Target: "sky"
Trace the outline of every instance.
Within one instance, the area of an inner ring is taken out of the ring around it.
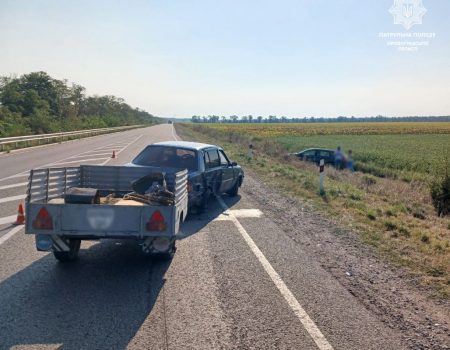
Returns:
[[[400,24],[394,24],[394,17],[389,11],[395,0],[271,0],[238,1],[176,0],[164,1],[0,0],[0,75],[24,74],[34,71],[45,71],[55,78],[68,80],[86,87],[88,94],[113,95],[123,98],[131,105],[163,117],[189,117],[193,115],[236,115],[304,117],[371,116],[450,115],[450,0],[422,0],[427,11],[422,22],[407,30]],[[429,40],[429,45],[412,52],[404,52],[386,44],[393,39],[379,38],[379,33],[435,33],[436,37]]]

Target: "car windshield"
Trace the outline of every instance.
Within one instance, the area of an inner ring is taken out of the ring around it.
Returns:
[[[197,170],[197,156],[195,151],[187,149],[181,148],[162,146],[149,146],[142,151],[132,162],[133,164],[145,166],[154,166],[176,168],[186,168],[189,170]]]

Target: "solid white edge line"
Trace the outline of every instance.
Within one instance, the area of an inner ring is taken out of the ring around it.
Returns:
[[[178,141],[178,137],[175,132],[175,128],[173,122],[172,124],[172,135],[175,141]]]
[[[12,229],[7,233],[4,235],[0,237],[0,245],[2,245],[4,243],[15,234],[21,230],[24,226],[22,225],[18,226],[17,226]]]
[[[333,348],[319,329],[300,304],[276,271],[272,266],[253,240],[238,220],[230,210],[221,197],[217,196],[218,201],[228,215],[251,250],[257,258],[277,288],[285,299],[308,333],[312,338],[320,350],[333,350]],[[172,123],[172,136],[176,141],[178,138]]]
[[[231,211],[227,211],[228,215],[251,250],[257,258],[273,282],[287,302],[290,307],[298,318],[308,333],[312,338],[320,350],[333,350],[333,348],[319,329],[300,304],[276,271],[272,266],[253,240]],[[229,209],[223,200],[223,199],[217,196],[218,201],[225,211]]]

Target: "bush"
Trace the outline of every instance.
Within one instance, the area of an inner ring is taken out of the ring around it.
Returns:
[[[399,228],[399,232],[402,236],[406,237],[410,237],[410,232],[407,228],[403,227],[401,227]]]
[[[430,243],[430,238],[428,234],[426,233],[422,233],[420,238],[423,243],[428,243],[426,244]]]
[[[372,221],[376,220],[376,216],[375,212],[374,212],[371,210],[369,210],[367,214],[367,218]]]
[[[397,229],[397,225],[394,223],[390,221],[385,221],[384,223],[385,229],[389,231],[393,231]]]
[[[368,191],[370,186],[375,185],[377,182],[377,178],[375,176],[371,175],[364,175],[362,178],[363,185],[366,187],[366,191]]]

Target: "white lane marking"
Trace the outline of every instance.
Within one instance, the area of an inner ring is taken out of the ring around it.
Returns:
[[[25,186],[29,183],[27,182],[21,182],[23,183],[19,183],[8,185],[0,186],[0,190],[12,188],[18,187]]]
[[[320,350],[333,350],[333,348],[319,329],[300,304],[276,271],[275,270],[247,232],[237,219],[229,209],[221,197],[217,197],[220,204],[228,215],[251,250],[257,258],[273,282],[287,302],[306,330],[312,338]]]
[[[258,218],[262,217],[263,213],[258,209],[236,209],[234,210],[228,210],[237,218]]]
[[[0,203],[4,203],[12,201],[19,200],[26,198],[26,195],[19,195],[15,196],[8,197],[2,198],[0,198]]]
[[[27,172],[23,172],[13,175],[0,179],[0,181],[2,181],[9,180],[9,179],[22,177],[29,176],[29,171],[25,171]]]
[[[103,147],[107,147],[111,145],[106,145],[104,146],[100,146],[95,148],[88,151],[82,152],[75,155],[73,156],[79,156],[84,155],[88,153],[95,152],[93,151],[101,152]],[[66,159],[65,157],[64,159]]]
[[[17,218],[17,216],[16,215],[13,215],[9,216],[0,218],[0,225],[11,223],[15,222]]]
[[[108,146],[99,148],[98,151],[108,151],[117,150],[125,146],[118,146],[114,145],[112,146]]]
[[[237,219],[232,210],[229,209],[221,197],[217,197],[218,201],[225,211],[224,215],[227,215],[234,224],[245,241],[257,258],[273,282],[287,302],[306,330],[310,335],[320,350],[333,350],[333,348],[319,329],[300,304],[276,271],[275,270],[247,232]],[[172,125],[172,135],[176,141],[178,136],[175,133],[173,123]]]
[[[128,144],[126,146],[116,153],[116,155],[118,155],[122,152],[128,147],[132,144],[139,140],[139,139],[145,135],[142,134],[139,136],[134,140]],[[99,165],[103,165],[102,166],[109,162],[112,158],[110,158],[108,159]]]
[[[89,154],[74,156],[66,158],[68,159],[72,159],[85,157],[98,156],[102,156],[102,155],[106,156],[111,155],[111,152],[106,152],[108,153],[102,152],[104,153],[89,153]]]
[[[0,237],[0,245],[2,245],[4,243],[15,234],[20,231],[23,227],[22,224],[21,226],[17,226],[12,229],[4,235]]]
[[[0,179],[0,181],[3,181],[8,180],[14,178],[29,176],[29,170],[25,170],[25,171]],[[54,162],[48,163],[39,166],[33,167],[36,169],[42,168],[47,166],[51,166],[70,158],[66,157],[61,159]],[[75,157],[91,152],[98,150],[104,146],[100,146],[91,150],[79,153],[72,156],[70,157]]]
[[[106,159],[105,157],[101,157],[103,158],[99,158],[81,159],[73,161],[62,161],[57,163],[53,163],[52,166],[57,165],[67,164],[80,163],[85,162],[98,161]]]
[[[214,221],[222,221],[231,220],[230,216],[227,214],[230,212],[237,218],[259,218],[263,216],[263,213],[258,209],[235,209],[231,210],[230,208],[226,213],[220,214],[216,219],[215,217]]]
[[[172,135],[174,139],[174,140],[178,141],[178,137],[175,132],[175,128],[173,123],[172,126]]]
[[[95,151],[101,151],[102,148],[107,147],[116,147],[114,142],[109,144],[97,147],[88,151],[81,152],[70,157],[74,157],[78,156]],[[0,179],[0,181],[2,181],[7,180],[12,178],[28,176],[29,174],[29,170],[25,170],[25,171],[9,176]],[[65,157],[65,158],[58,160],[54,162],[48,163],[39,166],[33,167],[36,168],[41,168],[49,166],[53,166],[52,165],[68,159],[68,157]],[[140,137],[138,137],[138,139],[143,136],[144,135],[140,135]],[[130,144],[127,144],[126,148]]]
[[[12,229],[7,233],[0,238],[0,246],[4,243],[10,238],[22,229],[22,226],[17,226]],[[13,178],[20,177],[29,176],[29,171],[25,171],[23,172],[9,176],[0,180],[1,181]],[[24,199],[27,195],[19,195],[21,196],[9,197],[0,199],[0,203],[4,203],[10,201],[18,199]],[[129,146],[138,140],[145,135],[141,134],[141,135],[131,142],[129,143],[122,149],[117,153],[119,153],[126,149]],[[41,166],[41,167],[50,166],[55,163],[49,163]],[[105,164],[112,158],[110,158],[101,164],[101,166]],[[78,155],[91,152],[93,150],[77,154]],[[1,218],[6,220],[8,218]],[[65,158],[61,160],[68,159]],[[55,162],[56,163],[59,161]]]

